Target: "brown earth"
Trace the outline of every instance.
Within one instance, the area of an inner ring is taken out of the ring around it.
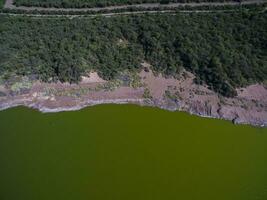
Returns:
[[[140,72],[140,87],[136,88],[125,86],[116,82],[108,82],[103,80],[95,73],[90,73],[88,77],[83,77],[83,81],[79,84],[57,83],[42,83],[38,81],[33,82],[30,88],[14,92],[9,85],[0,86],[0,109],[4,109],[15,106],[22,105],[38,109],[44,112],[55,112],[67,110],[76,110],[87,106],[106,103],[134,103],[142,105],[154,106],[170,110],[179,110],[202,116],[231,120],[235,123],[243,123],[261,126],[267,126],[267,90],[263,85],[257,84],[238,89],[238,96],[234,98],[226,98],[220,96],[203,85],[196,85],[193,81],[194,75],[188,72],[184,71],[178,79],[164,77],[160,74],[156,76],[150,71],[148,63],[142,63],[146,69]],[[143,94],[145,90],[149,91],[149,96]]]

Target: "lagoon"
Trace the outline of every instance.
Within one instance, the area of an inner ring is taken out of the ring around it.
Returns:
[[[246,125],[234,125],[230,122],[222,120],[202,118],[181,112],[171,112],[149,107],[143,107],[132,105],[100,105],[76,111],[45,114],[25,107],[18,107],[6,110],[0,112],[0,200],[130,200],[267,200],[267,129],[254,127]]]

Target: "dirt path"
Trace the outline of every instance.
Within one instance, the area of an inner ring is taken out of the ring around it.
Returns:
[[[61,18],[63,17],[72,19],[75,18],[81,18],[79,17],[86,18],[95,18],[100,16],[105,17],[111,17],[127,15],[147,14],[168,13],[174,15],[177,13],[173,10],[165,10],[163,11],[135,11],[127,12],[111,13],[91,14],[87,14],[83,15],[81,14],[77,15],[53,14],[48,14],[50,15],[42,14],[25,14],[5,13],[0,13],[0,15],[17,16],[21,16],[21,15],[29,17],[32,17],[36,19],[43,18],[43,17],[48,18],[54,19]],[[208,13],[217,12],[215,13],[222,12],[234,12],[237,10],[218,10],[214,11],[210,10],[181,10],[180,13]]]
[[[20,10],[24,10],[29,11],[33,10],[46,11],[95,11],[110,10],[110,11],[118,9],[135,8],[153,8],[175,8],[183,6],[189,6],[193,7],[202,6],[213,6],[234,5],[246,5],[258,3],[266,3],[267,1],[267,0],[249,0],[241,3],[237,2],[218,2],[212,3],[212,2],[192,3],[173,3],[165,4],[153,3],[139,4],[131,5],[111,6],[107,7],[83,8],[55,8],[31,7],[19,6],[21,7],[16,7],[13,3],[14,0],[6,0],[4,7],[4,8]]]

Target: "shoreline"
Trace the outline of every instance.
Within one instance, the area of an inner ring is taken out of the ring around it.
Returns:
[[[110,99],[108,100],[89,100],[81,105],[78,105],[70,107],[61,107],[51,108],[43,106],[38,106],[38,104],[32,103],[26,104],[28,103],[17,103],[6,105],[0,105],[0,112],[4,110],[7,110],[13,108],[22,106],[27,108],[36,110],[41,113],[51,113],[68,112],[77,111],[90,107],[99,105],[110,104],[120,105],[124,104],[128,104],[135,105],[143,107],[149,107],[156,108],[172,112],[186,112],[187,114],[194,115],[200,117],[213,119],[229,121],[237,125],[249,125],[254,127],[265,128],[267,127],[267,119],[265,122],[261,123],[254,122],[254,123],[243,121],[236,120],[229,118],[217,117],[215,116],[198,113],[188,110],[176,108],[169,108],[165,106],[154,104],[153,102],[147,103],[146,104],[146,99]]]
[[[260,127],[267,127],[267,87],[264,85],[256,84],[237,89],[237,96],[232,98],[224,97],[209,89],[207,85],[198,85],[194,83],[194,74],[184,71],[180,78],[164,77],[160,74],[156,76],[151,70],[147,71],[142,70],[138,75],[129,78],[130,82],[125,85],[121,80],[107,81],[100,78],[96,72],[92,72],[86,76],[82,77],[82,81],[78,84],[60,83],[47,83],[36,81],[32,82],[25,77],[7,85],[0,85],[0,110],[4,110],[10,108],[20,106],[24,106],[38,110],[43,113],[50,113],[79,110],[89,106],[104,104],[131,104],[154,107],[170,111],[183,111],[195,115],[203,117],[221,119],[231,121],[236,124],[248,124]]]

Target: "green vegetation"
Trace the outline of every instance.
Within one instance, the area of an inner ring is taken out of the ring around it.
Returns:
[[[5,1],[6,0],[0,0],[0,9],[2,9],[4,5]]]
[[[176,102],[178,98],[179,100],[180,98],[179,92],[172,93],[170,90],[166,90],[165,93],[165,98],[166,98],[172,101]]]
[[[18,6],[28,6],[47,7],[68,8],[76,8],[97,7],[101,7],[117,5],[126,5],[146,3],[158,3],[167,4],[171,2],[179,2],[183,3],[192,2],[224,2],[228,0],[15,0],[15,4]]]
[[[21,77],[21,79],[11,85],[11,91],[17,93],[18,93],[24,90],[30,89],[32,86],[32,84],[28,77]]]
[[[266,49],[267,39],[267,28],[266,13],[240,12],[233,13],[199,13],[171,15],[166,14],[131,16],[123,16],[111,18],[98,18],[92,19],[84,18],[36,19],[25,17],[0,17],[0,73],[7,79],[12,74],[34,77],[46,81],[76,82],[80,80],[81,75],[88,71],[93,70],[97,71],[101,77],[107,80],[113,80],[122,72],[127,70],[132,73],[142,70],[141,62],[145,60],[152,65],[154,72],[161,73],[167,76],[177,76],[183,68],[194,73],[196,77],[196,83],[206,83],[215,91],[225,96],[235,96],[234,88],[257,82],[267,81],[267,53]]]
[[[152,97],[149,89],[147,88],[144,89],[143,98],[148,99],[152,99]]]

